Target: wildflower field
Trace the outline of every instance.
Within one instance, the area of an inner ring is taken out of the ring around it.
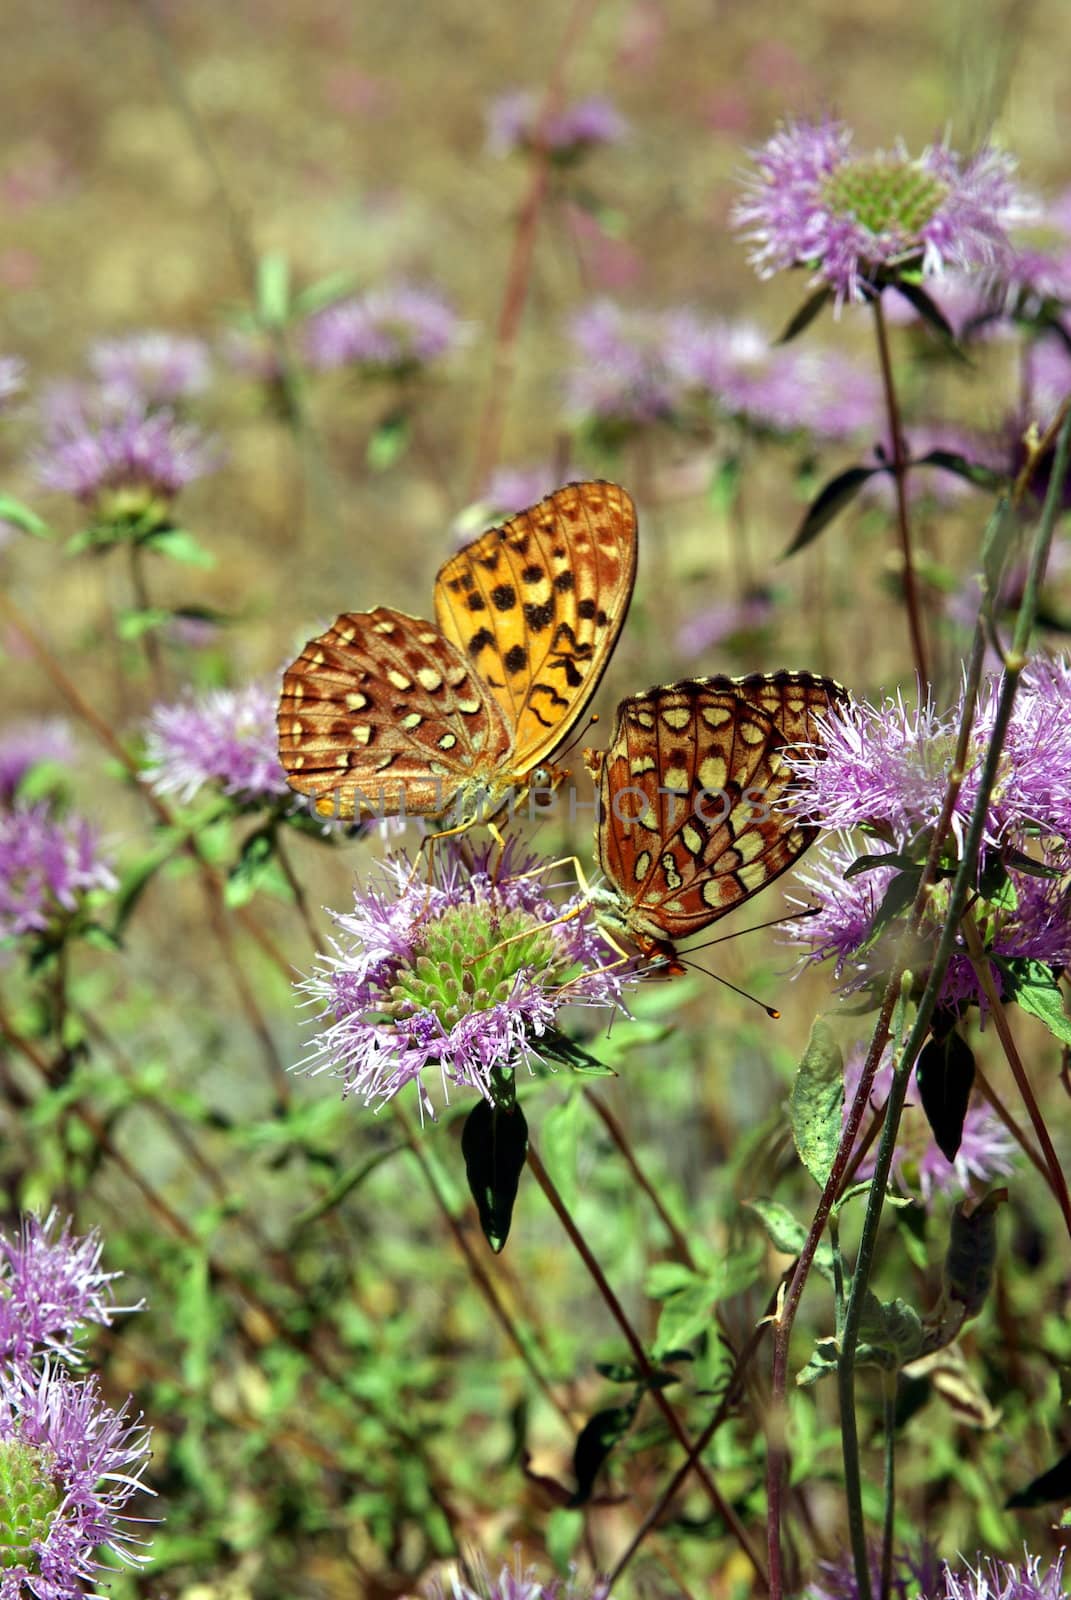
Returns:
[[[682,0],[554,0],[541,7],[59,0],[25,11],[0,71],[0,656],[0,1600],[745,1600],[1052,1600],[1071,1591],[1071,1011],[1071,196],[1064,9],[1058,0],[750,7]]]

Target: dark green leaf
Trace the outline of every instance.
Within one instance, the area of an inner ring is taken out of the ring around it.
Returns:
[[[258,892],[268,888],[283,889],[292,894],[276,858],[274,826],[270,824],[255,831],[245,840],[238,858],[228,872],[225,893],[226,904],[233,907],[244,905]]]
[[[579,1075],[601,1077],[616,1076],[614,1071],[588,1052],[576,1042],[557,1030],[551,1028],[540,1042],[541,1054],[547,1058],[567,1067]]]
[[[955,332],[942,311],[920,284],[897,276],[893,285],[903,298],[907,300],[927,327],[939,338],[948,352],[963,361],[967,359],[956,338]]]
[[[1007,474],[969,460],[957,452],[941,449],[934,449],[911,461],[911,467],[932,466],[951,473],[977,487],[991,491],[1004,487],[1007,482]]]
[[[888,866],[904,870],[917,870],[919,864],[911,857],[893,852],[880,852],[859,855],[842,874],[846,880],[865,872]]]
[[[908,871],[902,871],[891,881],[875,914],[867,939],[871,942],[898,916],[908,909],[914,902],[923,870],[922,866],[914,866]]]
[[[956,1031],[950,1031],[942,1038],[930,1038],[920,1052],[916,1066],[916,1077],[921,1103],[938,1147],[949,1163],[954,1161],[961,1142],[964,1122],[975,1077],[975,1061],[970,1047]]]
[[[1071,1499],[1071,1452],[1068,1452],[1052,1467],[1032,1480],[1025,1488],[1011,1496],[1006,1502],[1006,1509],[1031,1509],[1051,1503],[1068,1503]]]
[[[470,1191],[476,1204],[482,1229],[491,1248],[496,1254],[502,1250],[508,1237],[516,1195],[527,1154],[527,1122],[518,1104],[509,1109],[492,1106],[487,1100],[480,1100],[466,1120],[461,1141]]]
[[[991,1192],[968,1216],[960,1206],[953,1212],[944,1269],[945,1288],[948,1298],[963,1304],[965,1316],[975,1317],[982,1308],[992,1285],[997,1251],[996,1209],[1008,1198],[1008,1191],[1004,1188]]]
[[[1042,962],[1025,958],[996,958],[995,963],[1008,981],[1009,996],[1024,1010],[1040,1019],[1061,1043],[1071,1044],[1071,1020],[1064,1007],[1063,994],[1051,969]]]
[[[887,466],[867,467],[853,465],[827,482],[810,504],[794,537],[780,559],[786,559],[811,543],[857,495],[865,483],[874,475],[890,471]]]
[[[612,1450],[629,1429],[635,1416],[641,1392],[637,1392],[631,1401],[621,1406],[608,1408],[593,1415],[580,1431],[574,1448],[573,1467],[576,1483],[576,1488],[571,1504],[578,1505],[585,1504],[591,1495],[595,1478]]]
[[[410,435],[410,424],[408,414],[403,411],[393,413],[382,419],[373,430],[366,447],[366,459],[369,469],[374,472],[385,472],[400,459],[408,447]]]
[[[1054,880],[1064,877],[1064,869],[1038,860],[1017,849],[1009,847],[1004,850],[1003,857],[1005,865],[1024,875],[1038,878]]]
[[[819,1018],[814,1021],[808,1042],[798,1068],[792,1091],[790,1113],[794,1141],[801,1160],[818,1186],[824,1188],[841,1135],[844,1099],[843,1056],[829,1025]]]
[[[791,318],[775,343],[784,344],[792,341],[808,327],[820,314],[833,297],[833,290],[829,285],[823,285],[818,288],[804,301]]]

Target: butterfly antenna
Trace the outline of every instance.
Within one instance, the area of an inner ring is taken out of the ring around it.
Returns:
[[[820,914],[822,907],[814,906],[789,913],[785,913],[780,916],[746,928],[738,929],[692,947],[694,951],[703,950],[748,934],[791,921],[797,921]]]
[[[556,753],[556,758],[560,759],[573,751],[585,738],[593,727],[601,720],[599,713],[592,713],[580,729],[562,750]]]
[[[739,996],[760,1007],[771,1020],[780,1020],[782,1013],[777,1009],[767,1005],[749,992],[735,985],[717,973],[685,957],[678,952],[676,958],[682,965],[689,967],[710,977]]]

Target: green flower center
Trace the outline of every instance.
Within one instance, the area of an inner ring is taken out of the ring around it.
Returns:
[[[46,1539],[63,1496],[53,1477],[54,1459],[50,1451],[12,1439],[0,1441],[0,1570],[35,1565],[34,1542]]]
[[[938,177],[917,164],[890,158],[873,157],[844,163],[826,179],[821,191],[822,202],[834,213],[851,218],[874,235],[893,234],[916,240],[949,193],[948,185]]]
[[[521,909],[501,910],[488,903],[455,905],[428,925],[422,943],[396,978],[383,1014],[401,1022],[421,1011],[431,1011],[448,1030],[467,1014],[486,1010],[509,999],[517,972],[533,968],[537,973],[556,974],[562,967],[561,954],[552,928]]]

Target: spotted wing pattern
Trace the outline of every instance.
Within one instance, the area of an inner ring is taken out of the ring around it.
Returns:
[[[443,633],[479,673],[513,732],[515,770],[527,774],[551,753],[578,719],[597,687],[627,613],[636,570],[636,513],[631,497],[617,485],[601,481],[569,484],[466,547],[440,569],[435,586],[436,616]]]
[[[652,689],[621,703],[609,750],[584,754],[599,785],[599,818],[596,825],[596,854],[616,897],[616,919],[642,949],[699,932],[792,866],[818,832],[781,807],[793,779],[783,755],[787,746],[816,741],[816,716],[846,696],[839,684],[807,673],[782,672],[765,676],[704,678]]]
[[[381,606],[368,613],[343,613],[326,632],[310,641],[284,675],[278,714],[279,754],[291,787],[312,799],[316,810],[327,816],[352,818],[362,811],[432,815],[448,810],[454,796],[468,781],[489,782],[511,753],[512,741],[504,716],[475,671],[433,624]]]

